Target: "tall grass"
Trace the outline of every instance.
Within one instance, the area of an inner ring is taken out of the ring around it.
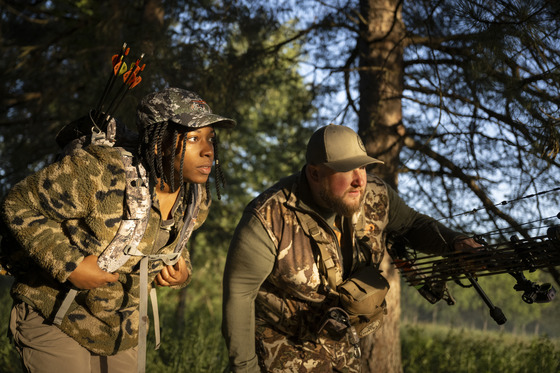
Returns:
[[[187,315],[184,328],[164,327],[162,331],[162,344],[159,350],[153,350],[153,339],[148,341],[147,362],[146,372],[170,373],[193,372],[207,372],[216,373],[223,372],[227,366],[227,351],[220,332],[221,319],[209,315],[208,310],[200,309],[201,311]]]
[[[480,331],[465,329],[451,329],[447,327],[421,324],[403,324],[401,331],[404,373],[428,372],[433,373],[445,372],[462,373],[486,372],[491,373],[560,373],[560,340],[543,337],[520,337],[505,333]],[[221,313],[218,300],[205,302],[200,300],[187,302],[183,323],[178,324],[174,311],[176,305],[174,301],[164,302],[161,306],[162,344],[159,350],[154,350],[153,331],[148,335],[147,372],[170,373],[200,373],[205,372],[220,373],[227,369],[227,352],[221,334]],[[6,336],[10,305],[7,288],[3,285],[0,306],[0,373],[22,373],[18,355]],[[172,298],[173,290],[168,293],[162,292],[162,298]],[[216,298],[212,295],[206,299]]]
[[[462,329],[455,329],[426,325],[404,325],[401,330],[402,340],[403,368],[405,373],[428,372],[478,373],[482,372],[495,373],[560,373],[560,342],[546,337],[520,337],[509,334],[494,332],[485,332]]]

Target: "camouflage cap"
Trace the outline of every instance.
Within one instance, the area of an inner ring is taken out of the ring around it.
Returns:
[[[306,160],[308,164],[316,165],[323,164],[328,167],[337,172],[345,172],[374,163],[385,163],[382,161],[371,157],[367,155],[366,149],[361,139],[357,133],[348,127],[341,125],[330,124],[319,129],[312,135],[307,145]]]
[[[236,121],[212,113],[208,104],[199,96],[193,92],[178,88],[168,88],[161,91],[149,94],[142,99],[139,104],[137,110],[137,125],[139,129],[151,124],[167,121],[189,128],[199,128],[209,126],[224,128],[232,128],[236,125]]]

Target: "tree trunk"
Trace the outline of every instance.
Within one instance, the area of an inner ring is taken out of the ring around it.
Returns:
[[[402,146],[400,139],[403,134],[401,97],[403,88],[403,47],[404,27],[401,15],[400,0],[360,0],[360,11],[362,16],[361,33],[359,42],[360,64],[360,82],[359,86],[360,96],[359,131],[369,154],[384,161],[384,165],[378,165],[371,169],[395,189],[398,182],[397,174],[399,163],[399,153]],[[382,264],[383,275],[388,279],[391,287],[387,297],[388,314],[385,319],[385,325],[374,335],[362,339],[363,363],[363,372],[401,373],[402,369],[400,337],[400,277],[387,254]]]
[[[387,278],[390,284],[390,290],[386,298],[388,313],[385,317],[384,324],[374,335],[367,336],[361,340],[362,358],[362,373],[398,373],[402,372],[402,363],[400,337],[400,316],[401,312],[400,301],[400,293],[401,289],[399,276],[396,269],[391,263],[390,257],[386,255],[382,263],[381,267],[383,275]]]
[[[155,50],[160,37],[163,36],[164,28],[164,18],[165,10],[161,0],[146,0],[144,5],[143,15],[140,29],[141,35],[141,50],[149,56],[154,55]]]

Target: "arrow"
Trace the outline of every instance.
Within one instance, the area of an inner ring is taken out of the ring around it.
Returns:
[[[98,106],[98,112],[97,121],[101,121],[101,122],[98,128],[104,128],[114,115],[129,90],[137,86],[142,80],[140,74],[146,66],[146,64],[140,65],[140,63],[144,57],[144,53],[141,54],[134,64],[127,71],[127,66],[124,57],[128,55],[130,48],[126,48],[126,42],[123,46],[123,51],[119,54],[114,55],[111,59],[112,65],[111,74],[108,81]],[[110,102],[106,112],[103,114],[103,103],[117,80],[118,75],[123,77],[123,83],[121,87]],[[100,118],[105,115],[102,120]]]
[[[94,124],[97,127],[96,123],[100,120],[102,115],[103,105],[108,93],[110,92],[116,79],[116,77],[126,71],[126,64],[123,58],[129,54],[130,48],[127,48],[127,43],[125,42],[122,47],[121,52],[118,54],[113,55],[111,60],[112,64],[112,69],[106,84],[102,95],[97,105],[96,112],[97,115]],[[97,128],[100,132],[100,128]]]
[[[106,124],[113,116],[120,104],[123,100],[129,90],[135,87],[140,83],[142,79],[139,75],[144,70],[146,65],[144,64],[140,67],[140,63],[144,57],[143,53],[136,61],[134,65],[127,71],[122,74],[123,78],[123,83],[120,89],[110,103],[107,110],[107,114],[102,124],[102,129]],[[118,70],[122,72],[122,67]]]

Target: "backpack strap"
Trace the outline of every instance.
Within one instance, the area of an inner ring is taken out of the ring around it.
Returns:
[[[125,203],[124,206],[126,219],[122,220],[116,235],[111,242],[99,257],[98,262],[99,267],[108,272],[114,272],[124,264],[131,256],[125,252],[128,247],[136,248],[140,242],[145,232],[149,218],[149,214],[151,207],[151,198],[149,188],[149,184],[145,168],[141,164],[133,165],[133,158],[132,154],[121,148],[116,148],[120,150],[126,175]]]
[[[327,248],[328,241],[326,241],[323,235],[320,234],[321,230],[316,220],[309,215],[298,211],[296,214],[304,232],[311,236],[319,249],[320,256],[320,260],[317,264],[319,267],[322,279],[328,286],[330,292],[336,291],[338,285],[342,280],[336,268],[333,256]]]
[[[143,257],[140,261],[140,277],[139,314],[138,347],[138,373],[144,373],[146,362],[146,355],[148,324],[148,295],[151,301],[154,324],[155,340],[155,349],[157,350],[160,345],[160,329],[156,290],[153,286],[148,294],[148,265],[150,261],[162,260],[167,265],[174,265],[179,259],[186,244],[192,233],[200,207],[202,195],[201,197],[200,185],[195,185],[192,189],[192,202],[188,207],[184,219],[184,223],[178,243],[173,253],[148,255],[141,252],[135,247],[127,246],[124,251],[124,255]],[[189,196],[184,197],[189,199]]]
[[[321,233],[321,229],[317,221],[310,214],[299,207],[297,194],[298,184],[294,183],[290,190],[284,191],[284,196],[286,200],[285,204],[293,210],[305,234],[312,237],[319,250],[319,260],[315,259],[319,268],[321,280],[327,289],[330,295],[336,294],[337,285],[342,282],[342,277],[336,269],[335,261],[333,256],[327,247],[329,241]]]
[[[148,293],[148,266],[150,261],[161,260],[167,265],[172,265],[176,263],[181,255],[181,252],[165,254],[146,255],[135,248],[128,246],[125,251],[127,256],[134,256],[141,257],[140,264],[140,272],[139,283],[140,287],[139,302],[139,316],[137,357],[138,361],[138,372],[142,373],[145,371],[146,359],[147,338],[148,326],[148,295],[152,305],[152,314],[154,322],[155,342],[155,350],[159,349],[161,342],[159,316],[156,289],[154,286]]]

